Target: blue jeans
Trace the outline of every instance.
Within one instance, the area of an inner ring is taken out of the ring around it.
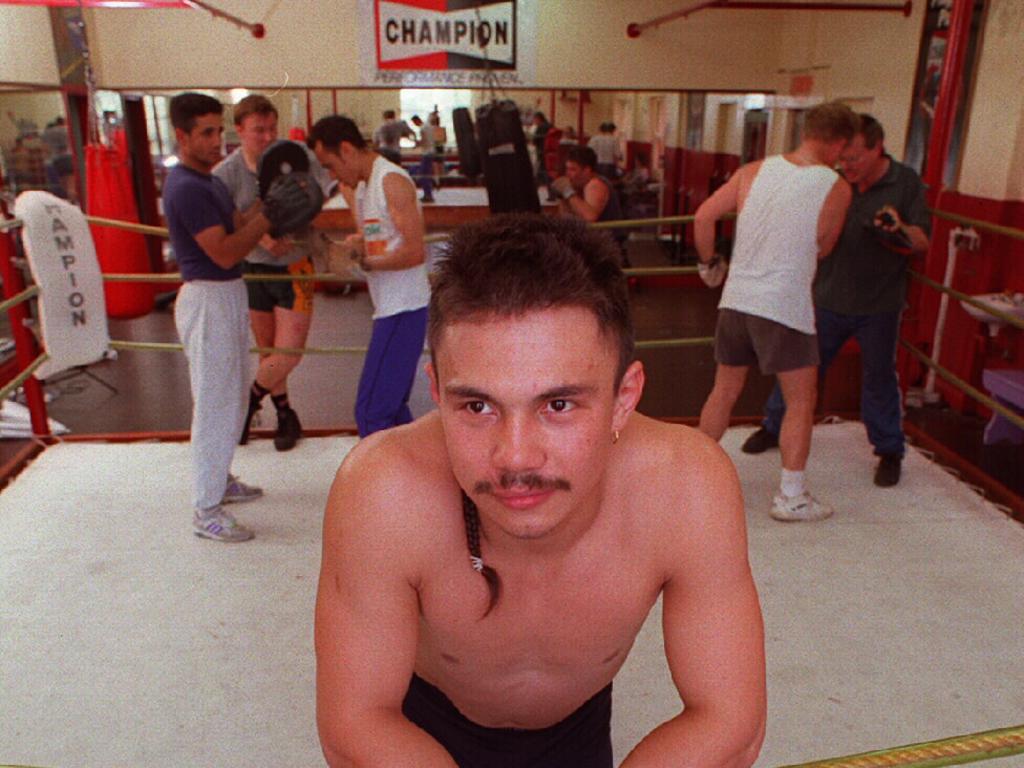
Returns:
[[[408,403],[420,358],[423,353],[428,309],[418,309],[373,320],[372,333],[357,392],[355,414],[359,435],[364,437],[374,432],[411,422],[413,418]]]
[[[903,455],[905,450],[900,392],[895,367],[895,358],[901,311],[872,315],[845,315],[818,308],[815,313],[820,356],[819,376],[823,378],[828,367],[850,337],[855,337],[861,349],[862,363],[861,417],[876,455]],[[777,383],[765,406],[765,417],[761,425],[772,434],[779,435],[785,407],[780,388]]]
[[[434,166],[437,156],[429,153],[424,153],[413,175],[414,183],[424,191],[424,198],[429,199],[433,197],[433,189],[434,183],[433,178],[434,170]]]

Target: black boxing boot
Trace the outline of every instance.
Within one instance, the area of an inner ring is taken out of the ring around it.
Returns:
[[[250,390],[250,396],[249,403],[241,435],[239,441],[239,445],[246,445],[248,442],[252,421],[255,415],[261,408],[261,402],[264,396],[268,394],[269,390],[263,387],[254,381]]]
[[[271,397],[277,411],[277,429],[274,439],[275,450],[286,451],[293,448],[301,436],[301,426],[297,414],[290,406],[287,393]]]

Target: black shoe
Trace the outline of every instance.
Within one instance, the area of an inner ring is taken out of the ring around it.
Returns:
[[[740,448],[743,452],[749,454],[759,454],[773,448],[777,448],[779,444],[779,440],[778,435],[771,433],[766,428],[761,427],[749,436]]]
[[[241,435],[239,441],[239,445],[246,445],[249,440],[251,425],[255,415],[261,408],[260,400],[254,398],[254,396],[250,396],[250,400]]]
[[[295,411],[288,406],[277,411],[278,424],[274,439],[275,450],[286,451],[293,448],[301,436],[301,425]]]
[[[895,454],[882,454],[874,476],[874,485],[881,487],[891,487],[897,485],[901,476],[901,470],[902,456]]]

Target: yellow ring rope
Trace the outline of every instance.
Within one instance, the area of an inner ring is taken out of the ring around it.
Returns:
[[[894,768],[937,768],[999,758],[1024,753],[1024,725],[1005,728],[853,755],[779,767],[784,768]]]
[[[0,302],[0,311],[6,311],[21,303],[30,299],[39,294],[39,287],[34,285],[23,290],[10,298]]]
[[[905,340],[901,338],[898,342],[921,362],[935,371],[937,375],[967,395],[998,413],[1016,426],[1024,430],[1024,418],[1006,406],[989,397],[979,390],[963,380]]]
[[[19,387],[45,362],[50,358],[46,352],[42,353],[28,366],[24,370],[2,387],[0,387],[0,401],[4,400]]]
[[[999,309],[998,307],[935,281],[922,274],[912,270],[908,270],[909,275],[914,279],[938,291],[952,296],[966,303],[981,309],[1008,324],[1018,328],[1024,329],[1024,321]]]

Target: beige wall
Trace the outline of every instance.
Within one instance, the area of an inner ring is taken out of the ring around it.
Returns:
[[[983,33],[983,47],[977,63],[975,84],[970,116],[966,130],[966,142],[957,189],[965,194],[997,199],[1024,200],[1024,62],[1024,2],[1020,0],[991,0]]]
[[[660,16],[680,8],[680,0],[541,0],[544,6],[537,32],[537,77],[540,84],[589,88],[746,89],[770,88],[768,73],[773,72],[777,53],[777,35],[764,33],[777,15],[761,12],[703,11],[644,32],[639,38],[631,39],[626,36],[626,25]]]
[[[59,78],[48,11],[46,7],[33,7],[0,5],[0,82],[9,83],[44,84],[59,84]]]
[[[283,4],[245,0],[220,0],[218,6],[247,20],[259,21],[268,8],[277,8],[266,22],[267,38],[255,41],[248,33],[199,11],[100,9],[89,14],[100,80],[108,88],[128,88],[193,86],[230,87],[241,84],[263,87],[299,86],[350,86],[359,83],[356,0],[291,0]],[[775,35],[766,35],[778,13],[707,11],[647,32],[634,41],[625,35],[627,21],[643,20],[677,8],[675,0],[536,0],[541,11],[536,37],[537,59],[536,84],[543,87],[618,88],[768,88],[777,55]]]
[[[902,158],[925,1],[916,3],[909,19],[893,13],[703,10],[630,39],[624,32],[629,21],[643,21],[679,9],[681,0],[538,0],[536,82],[539,87],[566,91],[567,99],[557,98],[556,125],[577,124],[575,89],[596,89],[587,111],[587,129],[613,116],[614,106],[599,89],[633,90],[632,140],[651,141],[648,112],[651,89],[724,91],[789,90],[791,74],[804,71],[814,76],[814,98],[839,98],[869,109],[885,124],[890,152]],[[267,92],[284,87],[351,88],[359,81],[357,0],[220,0],[219,7],[248,20],[266,22],[268,33],[263,41],[202,11],[101,9],[86,14],[100,87],[121,89],[249,86]],[[997,198],[1024,196],[1024,70],[1020,64],[1024,38],[1024,0],[990,0],[959,182],[962,192]],[[56,82],[57,76],[46,8],[0,5],[0,82]],[[353,115],[367,133],[377,124],[382,108],[398,106],[393,91],[347,91],[338,108]],[[739,151],[742,109],[729,114],[730,126],[719,125],[720,104],[708,104],[705,149]],[[666,142],[680,144],[682,99],[668,94]],[[788,115],[775,110],[768,149],[774,150],[785,140]],[[314,93],[314,119],[330,110],[329,90]],[[281,109],[283,127],[292,125],[290,103]],[[540,98],[547,113],[551,100],[540,90],[526,99]],[[297,124],[305,123],[304,95]]]
[[[887,148],[895,157],[902,158],[915,70],[926,2],[914,2],[912,14],[908,17],[893,13],[839,12],[787,12],[781,29],[777,68],[786,72],[776,75],[775,86],[780,93],[788,92],[792,70],[804,70],[814,78],[814,94],[827,100],[840,99],[849,101],[854,108],[869,98],[872,112],[885,128]]]
[[[357,80],[355,0],[289,0],[283,4],[261,0],[217,0],[216,7],[251,22],[261,21],[268,10],[274,11],[266,21],[267,35],[261,41],[224,20],[215,19],[208,13],[187,9],[159,10],[98,9],[90,13],[90,37],[96,50],[96,67],[101,83],[110,89],[248,86],[270,91],[284,86],[319,87],[353,85]]]

